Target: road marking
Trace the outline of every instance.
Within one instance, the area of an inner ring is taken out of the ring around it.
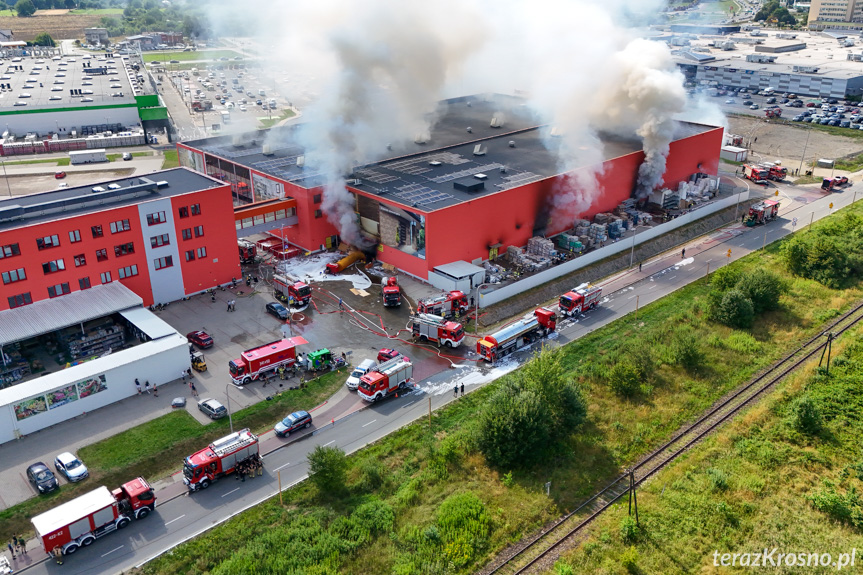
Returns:
[[[375,419],[370,422],[366,423],[367,424],[362,425],[363,428],[376,422],[377,420]]]
[[[275,469],[274,471],[278,471],[287,466],[290,465],[290,462],[287,463]]]
[[[324,445],[323,447],[329,446],[330,444],[334,443],[334,440],[331,441],[325,444]]]
[[[655,285],[650,286],[648,289],[653,289],[658,286]]]
[[[233,490],[228,492],[221,496],[223,498],[239,490],[239,488],[237,488]]]
[[[413,400],[403,406],[403,408],[406,408],[416,402],[416,400]]]
[[[674,279],[678,276],[674,275],[676,276],[672,276],[669,278],[667,279],[672,280]]]
[[[110,554],[123,548],[125,546],[123,545],[120,546],[108,552],[103,554],[102,557],[105,557]]]
[[[176,518],[165,523],[165,525],[168,525],[185,517],[185,514]]]
[[[626,299],[630,300],[636,297],[636,295],[633,295],[629,297]]]

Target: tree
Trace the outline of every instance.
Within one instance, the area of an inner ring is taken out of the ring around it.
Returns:
[[[28,17],[33,15],[36,11],[36,7],[31,0],[18,0],[14,8],[19,18],[20,17]]]
[[[75,8],[75,0],[64,0],[64,7],[67,9],[71,10]]]
[[[612,391],[618,395],[629,398],[637,394],[640,389],[640,380],[637,368],[631,360],[625,359],[615,363],[608,372],[608,382]]]
[[[567,436],[584,421],[587,412],[586,403],[578,385],[569,380],[561,362],[562,354],[544,346],[518,373],[518,379],[522,389],[537,392],[549,411],[552,422],[551,434],[555,439]]]
[[[755,314],[752,302],[746,295],[739,290],[733,289],[723,294],[715,294],[711,301],[710,314],[711,318],[723,324],[737,328],[750,328],[753,322]]]
[[[479,447],[491,464],[504,468],[523,467],[535,461],[550,440],[549,425],[550,420],[548,410],[537,394],[530,391],[521,390],[515,382],[508,381],[502,384],[495,392],[480,417]]]
[[[47,33],[44,32],[37,35],[34,39],[32,43],[33,45],[40,46],[54,47],[56,44],[52,37]]]
[[[779,306],[779,298],[785,289],[782,281],[780,277],[774,273],[763,269],[758,269],[753,272],[749,273],[742,277],[735,287],[746,295],[752,302],[755,315],[765,311],[776,310]]]
[[[320,494],[325,497],[342,492],[345,488],[348,463],[344,451],[336,447],[326,447],[319,445],[308,455],[309,467],[309,475],[311,480],[316,486]]]

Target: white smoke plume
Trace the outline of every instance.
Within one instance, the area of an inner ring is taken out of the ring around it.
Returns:
[[[377,161],[387,152],[387,143],[396,147],[433,127],[437,102],[443,98],[489,92],[528,94],[528,104],[548,126],[546,143],[558,156],[558,170],[569,175],[556,183],[556,194],[541,217],[552,220],[555,228],[589,210],[598,193],[597,176],[605,157],[601,134],[605,132],[642,141],[646,159],[639,172],[637,189],[641,195],[661,184],[670,142],[674,134],[674,119],[687,105],[682,76],[671,60],[670,50],[663,42],[646,40],[639,26],[651,21],[667,3],[662,0],[444,0],[431,5],[400,0],[372,0],[360,3],[343,0],[267,0],[248,0],[244,17],[260,19],[253,25],[260,54],[271,64],[267,70],[280,90],[297,103],[309,102],[302,111],[309,128],[301,132],[308,169],[324,173],[326,180],[323,209],[346,241],[359,242],[353,196],[345,191],[343,179],[357,165]],[[236,19],[236,4],[215,0],[211,13],[217,21],[224,14],[223,30],[228,35]]]

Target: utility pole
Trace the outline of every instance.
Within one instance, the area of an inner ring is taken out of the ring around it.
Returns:
[[[829,375],[829,367],[832,351],[832,342],[835,337],[834,332],[827,332],[826,334],[827,340],[827,344],[826,344],[819,361],[819,367],[821,367],[826,352],[827,357],[826,370],[827,375]]]
[[[639,525],[639,519],[637,505],[637,496],[636,492],[634,476],[634,472],[630,469],[629,476],[629,514],[631,517],[633,510],[633,506],[634,506],[636,521],[637,525]]]
[[[811,126],[807,131],[807,137],[801,157],[800,167],[798,171],[798,174],[803,171],[803,166],[805,155],[806,150],[808,145],[809,137],[811,133]]]

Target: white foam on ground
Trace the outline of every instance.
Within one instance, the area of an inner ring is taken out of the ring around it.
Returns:
[[[355,289],[368,289],[373,284],[368,276],[360,272],[353,274],[340,274],[332,275],[325,272],[327,264],[337,262],[344,256],[334,253],[321,253],[306,257],[304,256],[289,259],[278,264],[278,269],[288,277],[296,281],[302,281],[306,283],[330,281],[350,281]]]
[[[675,264],[674,268],[677,269],[680,267],[688,265],[694,263],[694,257],[692,257],[684,259],[676,264]]]

